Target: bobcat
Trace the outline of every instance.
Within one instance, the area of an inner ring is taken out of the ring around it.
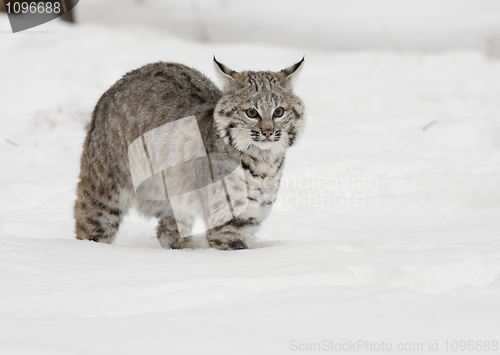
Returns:
[[[144,138],[153,130],[191,116],[191,127],[185,132],[199,132],[206,151],[205,158],[216,153],[228,154],[239,159],[243,184],[246,189],[244,208],[238,214],[234,213],[238,204],[232,204],[233,216],[224,223],[207,228],[206,237],[210,246],[222,250],[248,249],[247,242],[270,212],[272,205],[275,201],[283,169],[286,149],[294,144],[305,128],[303,101],[292,92],[292,80],[303,65],[304,59],[280,72],[262,71],[248,71],[236,72],[214,59],[215,67],[223,82],[223,91],[198,71],[178,63],[161,62],[149,64],[128,73],[104,93],[96,105],[83,147],[80,177],[74,211],[76,222],[76,238],[84,240],[111,243],[125,214],[132,205],[143,215],[158,218],[157,236],[163,247],[177,249],[195,247],[190,233],[196,217],[187,215],[180,219],[173,211],[171,198],[145,199],[139,196],[131,169],[133,161],[131,154],[132,145],[146,152],[145,158],[151,164],[154,152],[148,151],[149,143]],[[193,172],[178,170],[172,174],[165,170],[155,175],[159,182],[168,180],[176,186],[193,185],[198,167]],[[174,149],[168,153],[169,159],[177,159],[174,154],[191,154],[187,146],[181,149]],[[183,139],[181,134],[175,134],[176,139]],[[230,184],[224,186],[226,195]],[[213,178],[215,169],[209,168]],[[238,191],[237,184],[230,188]]]

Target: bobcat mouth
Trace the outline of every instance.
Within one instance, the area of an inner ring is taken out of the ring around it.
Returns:
[[[263,141],[259,141],[255,142],[255,146],[262,150],[267,150],[273,147],[276,143],[276,141],[269,140],[265,140]]]

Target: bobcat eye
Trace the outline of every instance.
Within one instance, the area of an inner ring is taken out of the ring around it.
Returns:
[[[282,117],[285,111],[284,108],[280,107],[279,107],[275,109],[273,116],[276,117]]]
[[[258,116],[258,114],[257,110],[256,110],[252,108],[246,110],[246,115],[250,118],[254,118]]]

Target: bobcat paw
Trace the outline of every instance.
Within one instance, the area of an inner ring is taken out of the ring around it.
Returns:
[[[183,238],[179,236],[175,235],[175,236],[171,235],[171,233],[162,233],[159,238],[159,240],[162,246],[167,249],[194,249],[197,247],[196,246],[190,238]]]
[[[189,238],[180,238],[178,239],[169,246],[173,249],[195,249],[196,247],[192,240]]]
[[[248,249],[248,246],[242,240],[238,239],[226,241],[222,241],[218,239],[213,239],[209,240],[210,247],[212,247],[221,250],[241,250]]]

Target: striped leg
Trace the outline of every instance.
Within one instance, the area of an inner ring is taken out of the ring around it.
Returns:
[[[77,190],[77,199],[75,205],[76,233],[77,239],[84,240],[91,240],[97,242],[112,243],[119,228],[119,226],[128,207],[119,203],[119,195],[115,192],[109,192],[100,195],[97,191],[91,190],[80,181]]]

